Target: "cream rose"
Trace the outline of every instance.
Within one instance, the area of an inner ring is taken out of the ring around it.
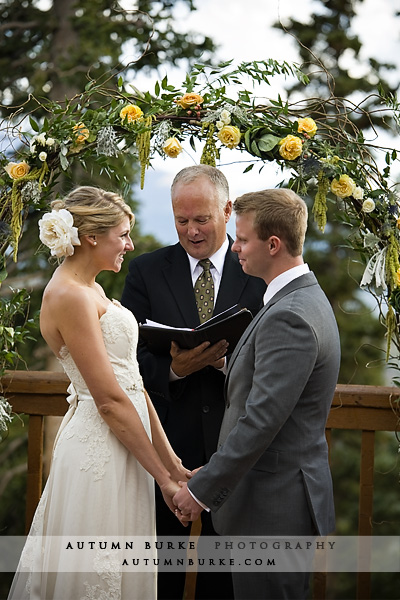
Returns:
[[[226,146],[231,149],[237,147],[240,142],[241,136],[241,132],[237,127],[229,125],[224,125],[220,130],[218,134],[219,140]]]
[[[370,199],[366,199],[363,203],[362,208],[363,212],[368,213],[372,212],[375,208],[375,204],[374,200]]]
[[[192,106],[194,106],[202,104],[204,100],[203,97],[198,94],[194,93],[186,93],[180,98],[174,101],[181,107],[181,108],[186,109]]]
[[[5,169],[9,176],[13,179],[18,179],[28,174],[30,170],[30,166],[24,161],[17,163],[11,162],[6,165]]]
[[[332,180],[331,187],[331,191],[337,196],[341,198],[348,197],[352,195],[356,187],[356,185],[352,178],[345,174],[342,174],[338,179],[336,178]]]
[[[231,122],[231,114],[228,110],[224,109],[221,112],[220,116],[220,120],[226,125],[229,125]]]
[[[352,195],[353,195],[354,198],[358,200],[362,200],[364,195],[364,190],[359,186],[357,186],[354,190]]]
[[[308,117],[304,118],[299,118],[298,121],[298,132],[300,133],[304,133],[311,137],[313,137],[315,134],[317,130],[317,126],[315,122],[312,118]]]
[[[48,247],[51,251],[51,255],[60,258],[73,255],[75,245],[81,245],[78,235],[78,229],[73,226],[73,217],[69,211],[65,209],[57,211],[54,210],[49,213],[44,214],[42,218],[39,222],[39,237],[42,243]]]
[[[172,158],[176,158],[182,151],[183,149],[180,143],[175,137],[172,137],[167,139],[163,146],[163,150],[168,156]]]
[[[140,107],[136,105],[131,104],[122,108],[120,112],[120,117],[123,122],[126,119],[128,123],[131,123],[137,120],[143,116],[143,112],[140,108]]]
[[[81,144],[87,140],[89,136],[89,131],[85,124],[81,122],[77,123],[73,128],[75,143],[80,144]]]
[[[294,160],[300,156],[302,152],[302,141],[299,137],[292,135],[288,135],[279,141],[279,152],[282,157],[286,160]]]
[[[47,153],[43,151],[44,152],[40,152],[38,156],[39,160],[43,162],[46,161],[47,157]]]

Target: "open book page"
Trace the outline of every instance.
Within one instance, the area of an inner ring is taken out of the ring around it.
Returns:
[[[193,329],[191,328],[178,328],[160,323],[153,321],[149,319],[146,319],[145,323],[142,325],[161,328],[178,330],[179,331],[193,331]]]

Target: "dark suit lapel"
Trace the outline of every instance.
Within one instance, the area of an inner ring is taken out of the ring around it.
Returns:
[[[172,295],[175,299],[178,309],[182,316],[185,327],[193,327],[199,324],[198,314],[194,296],[189,261],[186,252],[179,243],[171,247],[171,252],[165,257],[165,261],[161,268],[162,273],[170,290]]]
[[[214,314],[217,314],[229,308],[237,302],[236,298],[240,298],[244,287],[245,287],[249,277],[243,271],[236,254],[231,251],[233,241],[228,235],[229,243],[229,248],[226,254],[221,281],[214,310]]]

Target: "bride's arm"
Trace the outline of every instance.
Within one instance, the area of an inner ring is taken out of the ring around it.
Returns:
[[[180,489],[178,485],[147,435],[136,409],[118,383],[106,351],[99,321],[98,309],[91,295],[74,289],[73,293],[65,292],[56,295],[53,301],[48,301],[43,319],[45,325],[51,324],[57,328],[88,388],[93,397],[100,414],[116,436],[137,459],[140,463],[154,478],[162,490],[169,496]]]
[[[162,426],[157,413],[146,390],[145,392],[151,426],[153,444],[164,464],[170,473],[172,478],[176,481],[182,481],[186,482],[191,476],[191,472],[182,465],[182,461],[175,453],[168,439]]]

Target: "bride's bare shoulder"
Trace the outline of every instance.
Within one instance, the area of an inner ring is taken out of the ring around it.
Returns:
[[[79,310],[90,305],[90,297],[85,287],[67,277],[55,273],[45,288],[42,299],[42,310],[75,310]]]

